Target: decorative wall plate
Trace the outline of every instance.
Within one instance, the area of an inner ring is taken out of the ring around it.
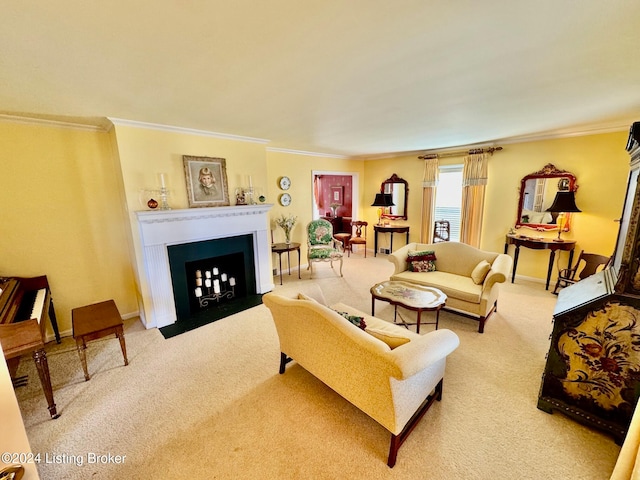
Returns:
[[[282,190],[287,190],[290,188],[291,184],[291,181],[288,176],[284,176],[279,179],[279,185]]]
[[[290,205],[291,201],[291,197],[290,194],[286,193],[280,194],[279,201],[282,206],[286,206]]]

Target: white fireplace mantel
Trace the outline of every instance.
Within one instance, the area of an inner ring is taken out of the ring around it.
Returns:
[[[141,244],[141,262],[144,266],[144,271],[140,275],[142,298],[143,320],[147,328],[167,326],[176,322],[176,314],[167,246],[223,238],[240,235],[253,235],[254,265],[256,276],[256,293],[266,293],[274,288],[271,266],[271,252],[268,231],[268,212],[273,204],[262,205],[240,206],[135,212],[138,222]]]

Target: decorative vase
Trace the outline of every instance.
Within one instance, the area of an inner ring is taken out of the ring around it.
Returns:
[[[290,232],[289,230],[284,230],[285,234],[285,242],[286,244],[290,244],[291,243]]]
[[[329,207],[331,208],[332,214],[334,218],[337,217],[337,208],[338,207],[334,206]]]

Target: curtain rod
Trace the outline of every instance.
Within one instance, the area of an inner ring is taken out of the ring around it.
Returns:
[[[418,159],[431,159],[448,157],[461,156],[469,154],[475,154],[488,153],[492,155],[495,151],[500,151],[504,148],[499,146],[498,147],[494,147],[475,149],[464,150],[448,152],[440,153],[427,154],[419,156]]]

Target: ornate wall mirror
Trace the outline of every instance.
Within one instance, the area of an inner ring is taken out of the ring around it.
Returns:
[[[386,218],[407,220],[407,208],[408,192],[409,190],[407,181],[399,177],[395,173],[381,184],[381,193],[390,194],[395,205],[389,208],[388,212],[381,215]]]
[[[553,230],[558,228],[557,221],[558,213],[552,213],[546,211],[552,204],[558,191],[577,191],[576,177],[569,172],[557,169],[553,164],[547,164],[541,170],[525,176],[521,181],[516,228],[524,227],[539,230]],[[570,215],[567,215],[563,223],[563,231],[569,231],[570,225]]]

